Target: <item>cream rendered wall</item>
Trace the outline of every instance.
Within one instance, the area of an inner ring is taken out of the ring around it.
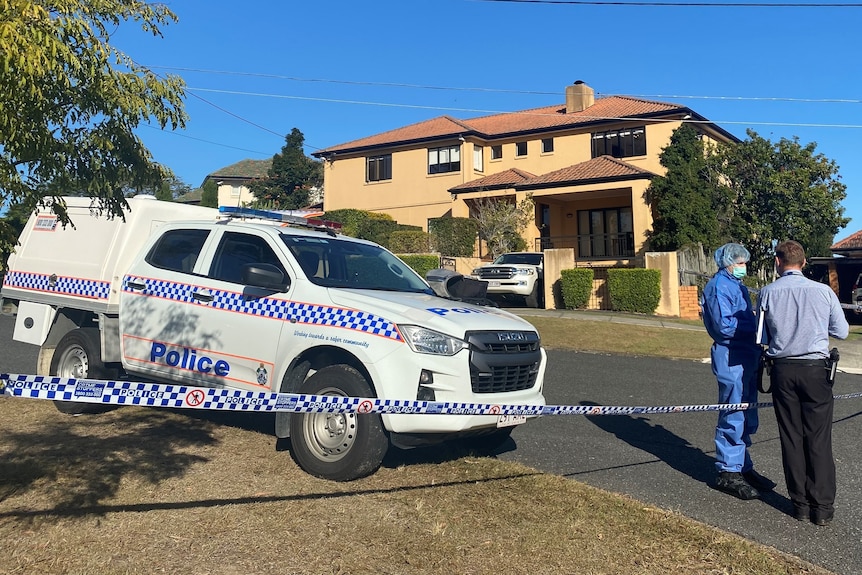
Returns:
[[[218,186],[218,206],[229,206],[233,207],[238,206],[252,202],[255,198],[246,185],[240,185],[240,193],[238,197],[232,195],[232,189],[235,184],[227,183],[223,183]]]
[[[420,226],[427,230],[427,219],[447,215],[468,217],[468,209],[462,198],[452,200],[448,188],[513,168],[539,175],[591,160],[591,129],[585,132],[553,135],[554,152],[541,153],[542,135],[484,142],[472,137],[463,142],[456,140],[443,140],[418,147],[385,150],[392,153],[392,180],[366,183],[366,155],[339,155],[335,159],[324,163],[325,198],[324,209],[328,211],[349,208],[388,213],[400,223]],[[672,132],[681,121],[646,123],[647,155],[621,159],[636,166],[662,175],[665,171],[659,161],[660,152],[669,144]],[[461,145],[461,172],[429,175],[427,171],[427,147]],[[637,182],[631,196],[634,215],[637,246],[643,242],[643,234],[636,231],[651,228],[651,217],[642,197],[645,186]],[[473,152],[476,145],[483,146],[483,171],[473,170]],[[515,158],[516,142],[528,141],[527,156]],[[491,145],[502,145],[502,159],[491,160]],[[614,127],[641,126],[646,122],[619,123]],[[538,230],[528,230],[525,239],[531,240],[538,236]],[[556,229],[569,229],[569,222],[561,221]],[[549,195],[560,193],[560,189],[554,189]],[[366,154],[377,155],[384,150]]]

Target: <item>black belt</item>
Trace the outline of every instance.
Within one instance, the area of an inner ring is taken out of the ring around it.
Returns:
[[[810,367],[820,367],[827,368],[827,359],[805,359],[783,358],[771,358],[771,362],[775,365],[788,365]]]

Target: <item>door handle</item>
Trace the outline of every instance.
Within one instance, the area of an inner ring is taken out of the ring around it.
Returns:
[[[192,298],[199,302],[204,303],[208,303],[212,301],[213,297],[211,293],[207,290],[197,291],[192,293]]]
[[[143,291],[146,289],[146,285],[144,282],[140,282],[131,280],[128,280],[126,286],[133,290],[138,290]]]

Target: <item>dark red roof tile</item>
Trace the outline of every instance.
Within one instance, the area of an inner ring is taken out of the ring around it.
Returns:
[[[513,168],[475,180],[461,184],[449,189],[450,192],[478,191],[484,189],[496,189],[511,188],[518,184],[529,180],[535,177],[532,173]]]
[[[473,133],[486,139],[542,130],[566,128],[606,120],[617,120],[625,118],[636,118],[641,116],[687,110],[684,106],[674,104],[644,100],[625,96],[612,96],[599,99],[591,106],[583,111],[566,114],[564,104],[508,113],[504,113],[464,120],[443,116],[327,148],[313,154],[319,156],[334,152],[378,146],[386,146],[426,139],[458,136]]]
[[[859,231],[832,245],[830,249],[834,252],[837,251],[862,250],[862,231]]]

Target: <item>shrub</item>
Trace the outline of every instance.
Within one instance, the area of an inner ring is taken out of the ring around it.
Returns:
[[[594,275],[593,270],[588,268],[578,268],[574,269],[561,270],[561,293],[565,309],[571,309],[584,308],[588,304],[590,296],[592,292]]]
[[[478,233],[478,225],[475,219],[455,217],[442,217],[429,219],[429,232],[432,236],[437,250],[444,256],[461,257],[469,257],[474,254],[476,241]]]
[[[427,272],[440,267],[440,257],[435,254],[399,254],[398,257],[424,279]]]
[[[343,227],[342,230],[344,234],[354,237],[360,237],[360,228],[362,223],[369,220],[383,220],[394,221],[388,214],[375,213],[356,209],[341,209],[325,212],[322,218],[326,220],[341,223]]]
[[[641,313],[653,313],[658,306],[661,295],[661,274],[659,270],[651,269],[637,269],[616,268],[608,270],[608,286],[611,305],[613,310]]]
[[[431,235],[420,230],[416,231],[408,230],[396,230],[391,233],[389,239],[389,249],[397,253],[410,254],[423,253],[427,253],[432,250],[431,239]]]

